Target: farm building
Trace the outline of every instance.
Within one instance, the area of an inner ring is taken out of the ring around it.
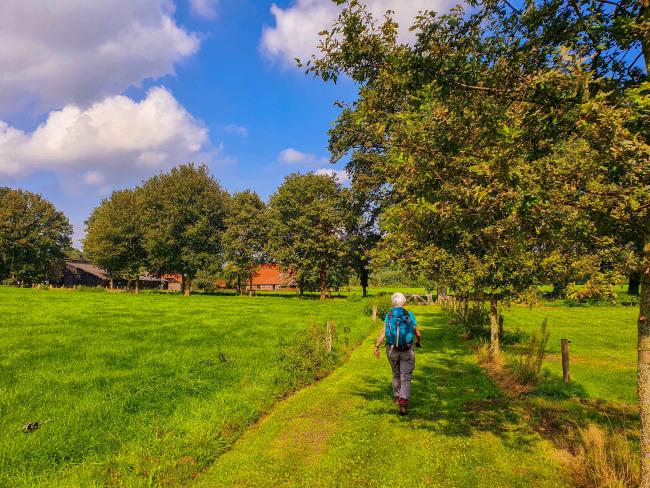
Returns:
[[[66,260],[64,272],[63,276],[59,284],[65,287],[70,288],[81,285],[95,287],[99,286],[108,287],[111,280],[106,271],[93,264],[89,261],[81,260]],[[139,288],[144,289],[158,289],[166,287],[167,281],[147,276],[139,276]],[[113,278],[113,286],[117,288],[126,288],[128,284],[127,279],[117,278]]]
[[[261,265],[259,269],[253,276],[252,284],[246,284],[244,289],[248,290],[252,288],[254,290],[273,290],[285,288],[295,288],[297,285],[296,280],[288,273],[283,273],[278,265],[274,264],[264,264],[266,265]]]

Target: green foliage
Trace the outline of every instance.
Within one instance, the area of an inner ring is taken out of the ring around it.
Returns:
[[[371,316],[374,307],[377,306],[377,318],[382,321],[384,318],[392,308],[392,304],[390,295],[384,293],[380,293],[373,298],[364,300],[364,312],[367,316]]]
[[[550,335],[548,328],[548,320],[545,318],[540,327],[539,331],[534,331],[531,336],[530,341],[525,352],[514,361],[513,368],[521,384],[534,384],[538,382]]]
[[[266,251],[266,246],[268,241],[269,223],[265,204],[256,193],[249,191],[234,194],[229,202],[228,211],[225,222],[226,228],[223,234],[222,242],[224,250],[224,257],[225,263],[224,270],[227,279],[236,284],[240,292],[242,286],[250,282],[259,265],[269,261]]]
[[[279,364],[293,372],[297,386],[303,386],[321,378],[335,366],[340,353],[335,324],[332,329],[332,351],[327,351],[327,325],[311,322],[305,332],[299,335],[297,339],[290,345],[280,344],[281,351],[278,358]]]
[[[103,200],[86,221],[86,235],[83,241],[84,251],[88,258],[95,264],[106,270],[109,276],[131,279],[137,278],[143,270],[146,260],[143,239],[142,213],[137,210],[141,204],[141,196],[137,190],[123,190],[113,192],[110,198]]]
[[[617,300],[617,294],[613,286],[606,275],[596,274],[589,279],[584,285],[578,285],[571,283],[567,288],[566,295],[568,300],[579,303],[592,302],[604,302],[614,304]]]
[[[518,303],[524,304],[531,308],[540,305],[542,301],[542,295],[538,286],[532,286],[518,293],[515,301]]]
[[[216,269],[222,261],[222,235],[224,231],[228,200],[228,195],[211,175],[206,165],[197,166],[186,164],[174,168],[168,173],[155,176],[144,182],[139,192],[141,197],[143,244],[147,257],[147,268],[153,272],[163,271],[182,273],[192,280],[200,269]]]
[[[61,273],[63,260],[71,245],[72,228],[64,214],[60,212],[48,201],[36,194],[26,191],[0,187],[0,280],[7,283],[23,285],[50,279],[58,279]]]
[[[467,338],[489,340],[490,336],[490,316],[489,309],[484,302],[476,301],[466,304],[462,301],[448,301],[443,304],[443,310],[450,324],[457,327]]]
[[[293,174],[286,177],[283,183],[271,197],[269,204],[270,231],[269,238],[269,252],[284,270],[292,272],[302,288],[311,283],[317,284],[323,300],[328,287],[346,284],[349,277],[346,259],[345,228],[349,215],[344,191],[335,179],[328,176],[310,173],[305,175]]]

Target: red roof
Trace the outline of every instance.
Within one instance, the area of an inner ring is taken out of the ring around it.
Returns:
[[[253,275],[253,286],[262,285],[287,285],[291,283],[292,279],[289,275],[281,272],[279,266],[274,264],[266,264],[260,266],[259,270]]]

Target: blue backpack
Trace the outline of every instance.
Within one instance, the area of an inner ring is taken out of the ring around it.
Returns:
[[[390,310],[385,319],[385,329],[386,343],[400,350],[406,350],[409,345],[413,343],[415,324],[406,309],[397,307]]]

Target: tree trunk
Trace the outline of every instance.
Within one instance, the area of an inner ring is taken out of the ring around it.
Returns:
[[[636,272],[632,272],[629,276],[628,288],[627,293],[633,295],[639,296],[640,291],[641,277],[640,273]]]
[[[367,291],[369,279],[369,275],[368,270],[364,268],[361,273],[360,276],[360,283],[362,287],[362,294],[363,298],[367,298]]]
[[[650,488],[650,322],[648,318],[650,314],[650,230],[646,221],[644,241],[644,249],[642,253],[644,260],[640,288],[640,309],[638,321],[638,371],[637,375],[639,403],[641,425],[640,434],[640,447],[641,471],[640,488]],[[650,69],[650,32],[646,29],[642,31],[641,41],[646,70]],[[650,21],[650,0],[641,0],[640,21]]]
[[[638,370],[637,375],[639,406],[641,426],[640,430],[641,488],[650,488],[650,482],[650,319],[650,234],[645,237],[645,246],[642,255],[644,259],[641,276],[640,297],[640,307],[638,321]]]
[[[304,295],[304,290],[305,286],[304,279],[300,279],[298,285],[299,283],[299,295],[302,296]]]
[[[110,290],[113,290],[114,288],[114,279],[112,278],[110,278],[109,283]]]
[[[138,294],[139,294],[139,277],[135,279],[135,293]]]
[[[238,272],[237,277],[237,286],[238,292],[240,296],[243,295],[242,284],[241,276]]]
[[[491,295],[490,300],[490,314],[491,332],[491,336],[489,352],[489,356],[491,360],[496,359],[499,355],[500,350],[499,341],[499,328],[498,305],[497,298],[495,295]]]
[[[251,273],[250,279],[249,296],[252,296],[253,294],[253,277]]]
[[[191,279],[189,274],[186,274],[184,280],[185,285],[184,290],[184,296],[190,296],[191,292]]]
[[[467,320],[468,316],[468,309],[469,299],[469,295],[465,295],[463,298],[463,319],[466,320]]]
[[[321,269],[320,272],[320,300],[323,301],[326,299],[327,279],[327,273],[325,269]]]
[[[127,284],[126,291],[129,292],[130,292],[131,288],[131,284],[132,280],[131,279],[127,279]]]

